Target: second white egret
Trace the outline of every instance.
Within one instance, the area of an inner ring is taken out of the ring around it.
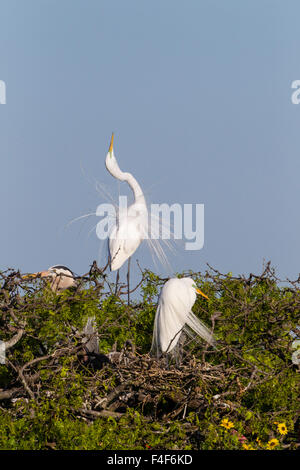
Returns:
[[[160,295],[154,323],[153,336],[151,351],[152,355],[157,355],[158,357],[163,353],[169,353],[174,350],[183,331],[191,337],[191,330],[211,345],[215,345],[216,342],[212,332],[206,326],[191,310],[196,300],[197,293],[208,299],[208,297],[196,286],[195,281],[191,278],[172,278],[166,282],[162,288]]]

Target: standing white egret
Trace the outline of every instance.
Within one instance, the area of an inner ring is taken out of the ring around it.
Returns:
[[[175,349],[181,334],[183,330],[187,335],[191,335],[190,329],[211,345],[215,345],[215,340],[211,331],[203,324],[201,320],[196,317],[191,310],[195,302],[197,293],[208,299],[208,297],[195,285],[195,281],[190,278],[172,278],[166,282],[162,288],[160,295],[154,323],[153,337],[151,350],[151,354],[159,356],[163,353],[168,353]]]
[[[50,280],[50,286],[52,291],[58,293],[62,291],[71,287],[75,287],[77,283],[74,277],[74,273],[70,269],[65,266],[61,265],[56,265],[49,268],[45,271],[38,272],[22,276],[23,279],[38,278],[38,277]],[[84,346],[86,351],[90,353],[99,353],[99,343],[98,345],[99,337],[96,329],[95,320],[95,316],[89,317],[82,333],[86,335],[83,339]]]
[[[105,163],[107,169],[112,176],[121,181],[126,181],[134,193],[134,203],[124,209],[120,208],[116,222],[111,231],[109,237],[109,245],[110,267],[112,271],[119,270],[126,260],[128,260],[128,271],[127,275],[128,291],[128,303],[129,301],[129,274],[130,258],[139,246],[143,239],[147,237],[148,229],[148,212],[146,202],[141,187],[131,173],[121,171],[115,156],[113,148],[113,141],[114,135],[112,134],[109,150],[107,154]],[[118,281],[118,273],[117,275],[117,283]]]

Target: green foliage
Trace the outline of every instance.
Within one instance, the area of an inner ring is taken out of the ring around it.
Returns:
[[[22,284],[23,292],[14,280],[2,273],[3,283],[0,292],[1,319],[0,324],[0,338],[8,342],[22,327],[25,333],[7,352],[7,363],[0,366],[0,449],[253,449],[293,449],[299,447],[299,367],[291,362],[291,331],[297,332],[300,308],[300,290],[297,283],[282,287],[269,267],[262,275],[239,278],[214,272],[202,273],[188,273],[210,300],[198,297],[193,310],[207,325],[213,327],[218,343],[216,351],[195,340],[186,344],[183,362],[179,371],[173,364],[167,372],[164,361],[153,365],[148,355],[151,345],[153,324],[159,292],[164,281],[149,271],[145,272],[139,298],[128,306],[122,297],[114,295],[112,286],[106,293],[104,276],[92,277],[79,288],[67,290],[59,294],[52,292],[49,286],[35,282],[32,288]],[[100,352],[123,351],[129,341],[135,351],[130,365],[110,364],[98,369],[81,361],[82,330],[89,317],[95,317],[99,338]],[[135,396],[134,400],[126,399],[104,416],[98,413],[103,409],[101,403],[125,383],[128,397]],[[280,434],[277,423],[284,423],[288,433]]]
[[[43,409],[30,418],[21,418],[13,421],[8,414],[0,416],[0,434],[1,450],[19,449],[24,450],[37,450],[51,448],[58,450],[94,450],[125,450],[138,449],[142,450],[151,448],[162,449],[187,449],[190,447],[185,443],[186,433],[180,424],[175,422],[170,425],[166,425],[155,423],[149,423],[137,412],[129,410],[127,414],[118,421],[112,418],[102,419],[96,419],[91,425],[75,417],[62,416],[55,414],[53,409],[49,405],[40,407]]]

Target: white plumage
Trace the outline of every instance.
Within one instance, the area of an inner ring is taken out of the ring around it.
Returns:
[[[117,270],[123,265],[125,261],[129,259],[139,246],[143,239],[147,237],[148,229],[148,212],[144,196],[140,186],[132,174],[121,171],[114,154],[113,145],[113,135],[110,146],[106,159],[106,167],[110,174],[120,181],[124,181],[128,183],[132,190],[134,195],[134,203],[126,209],[121,209],[115,225],[113,227],[109,236],[110,267],[112,271]]]
[[[197,288],[193,279],[189,278],[174,278],[167,281],[163,287],[160,294],[158,306],[155,317],[151,353],[159,356],[162,353],[168,353],[174,350],[183,331],[190,335],[192,330],[199,336],[212,345],[216,344],[212,333],[204,324],[200,319],[196,317],[191,310],[195,302],[197,292],[206,298],[209,298]]]

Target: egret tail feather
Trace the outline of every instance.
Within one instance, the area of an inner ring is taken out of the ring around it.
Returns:
[[[212,332],[194,313],[190,311],[187,316],[186,325],[191,329],[199,336],[212,346],[216,346],[216,340]],[[188,329],[184,328],[184,330],[188,335],[189,333]]]

